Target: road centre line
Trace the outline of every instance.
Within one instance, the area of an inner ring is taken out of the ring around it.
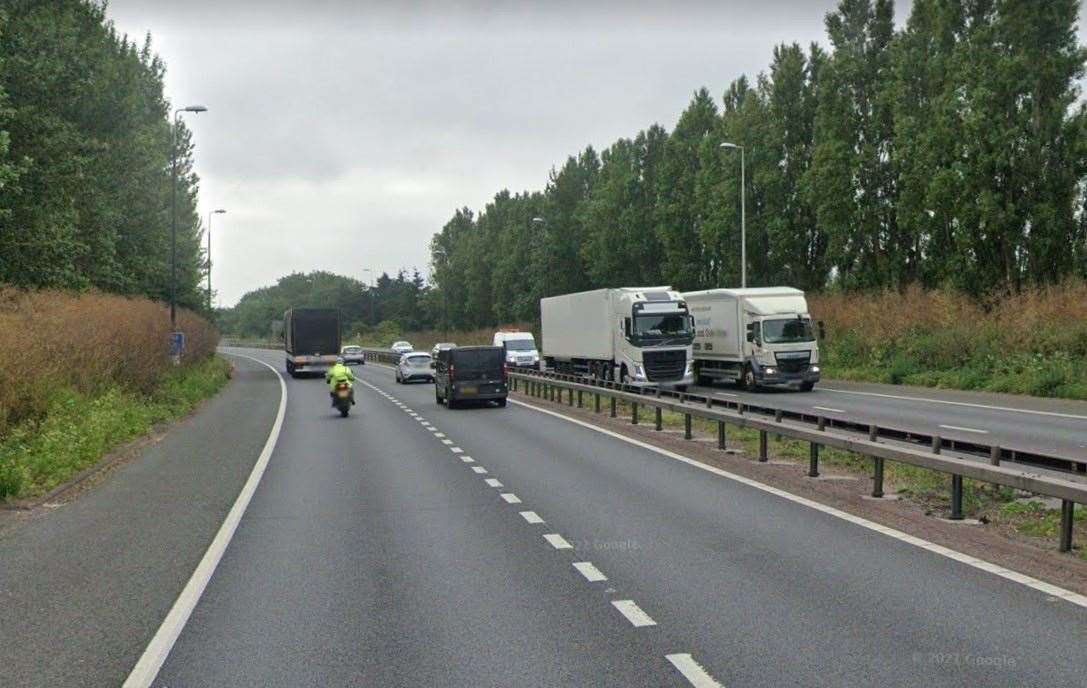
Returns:
[[[724,688],[724,686],[715,679],[700,665],[694,660],[690,654],[682,653],[684,654],[672,654],[666,655],[666,659],[689,681],[694,688]]]
[[[279,383],[281,396],[276,416],[265,443],[246,481],[216,534],[188,581],[124,682],[123,688],[148,688],[154,681],[200,599],[231,540],[261,480],[278,440],[286,412],[288,391],[284,379],[275,367],[259,359],[243,354],[227,354],[252,360],[266,367],[274,373]]]
[[[541,524],[546,522],[534,511],[524,511],[519,513],[528,523],[533,524]]]
[[[450,451],[456,454],[459,454],[463,452],[463,449],[459,447],[449,447]]]
[[[435,431],[435,436],[439,438],[445,438],[446,436],[445,434],[441,432]]]
[[[442,439],[441,442],[446,445],[453,445],[453,441],[448,439]]]
[[[465,463],[473,463],[474,459],[470,456],[466,455],[464,455],[459,458]]]
[[[606,581],[607,577],[596,567],[590,562],[576,562],[572,564],[575,569],[585,577],[587,581],[592,582]]]
[[[573,549],[572,545],[559,534],[553,533],[548,534],[544,534],[543,538],[556,549]]]
[[[504,485],[498,480],[493,478],[485,479],[486,484],[491,487],[496,488],[500,488]]]
[[[612,600],[612,605],[622,613],[625,618],[635,627],[656,626],[656,622],[647,614],[632,600]]]
[[[1018,583],[1047,595],[1059,598],[1087,609],[1087,595],[1082,595],[998,565],[925,540],[846,512],[788,492],[740,475],[707,465],[685,456],[554,411],[516,400],[510,398],[510,403],[572,423],[668,458],[682,462],[700,470],[734,481],[873,531],[1008,580]]]
[[[516,494],[512,493],[501,493],[501,498],[510,504],[514,504],[521,503],[520,499]]]
[[[938,427],[951,430],[964,432],[978,434],[989,434],[989,432],[985,430],[976,429],[972,428],[957,426],[940,424]]]
[[[480,474],[485,474],[488,472],[487,471],[484,467],[476,465],[478,466],[472,466],[472,469],[475,473]]]

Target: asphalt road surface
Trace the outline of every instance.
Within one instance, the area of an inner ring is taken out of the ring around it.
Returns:
[[[391,369],[369,364],[359,370],[358,405],[348,420],[333,413],[322,380],[288,380],[287,420],[262,481],[214,575],[154,682],[160,686],[909,686],[1081,686],[1087,665],[1087,609],[819,511],[558,418],[517,405],[451,410],[435,404],[432,384],[396,385]],[[281,353],[250,352],[281,368]],[[843,407],[847,395],[838,394],[830,406]]]
[[[1000,446],[1087,462],[1087,402],[995,394],[831,381],[817,386],[811,393],[774,389],[745,392],[725,383],[691,388],[692,393],[709,393],[721,398],[742,400],[747,403],[764,404],[810,415],[880,426],[986,445]]]

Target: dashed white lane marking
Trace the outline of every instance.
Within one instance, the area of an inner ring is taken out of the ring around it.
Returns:
[[[693,467],[748,486],[884,535],[1028,587],[1050,596],[1060,598],[1080,607],[1087,608],[1087,596],[1045,582],[992,563],[919,538],[860,517],[736,474],[704,464],[682,455],[547,409],[511,399],[513,404],[561,419],[668,458],[685,463]]]
[[[446,445],[453,445],[453,441],[448,439],[442,439],[441,442]]]
[[[458,454],[463,453],[463,449],[459,447],[450,447],[450,451],[453,453]]]
[[[572,566],[576,569],[590,582],[606,581],[607,577],[596,567],[590,562],[575,562]]]
[[[556,549],[573,549],[572,545],[559,534],[552,533],[550,534],[544,534],[543,538]]]
[[[480,466],[473,466],[472,469],[475,473],[480,474],[485,474],[488,472],[487,471],[484,467]]]
[[[613,600],[612,605],[618,609],[634,627],[639,627],[653,626],[657,623],[647,614],[632,600]]]
[[[845,411],[840,409],[828,407],[818,406],[813,406],[813,409],[825,411],[835,413],[845,413]]]
[[[546,522],[541,518],[536,512],[532,511],[524,511],[519,513],[528,523],[533,524],[542,524]]]
[[[951,430],[964,432],[978,434],[989,434],[989,432],[985,430],[978,429],[958,426],[940,424],[938,427]]]
[[[673,664],[676,668],[691,684],[695,688],[724,688],[722,684],[715,679],[700,665],[694,660],[690,654],[682,653],[684,654],[672,654],[666,655],[666,659]]]
[[[459,458],[465,463],[473,463],[474,459],[470,456],[466,455],[464,455]]]
[[[500,488],[504,485],[498,480],[493,478],[489,478],[485,480],[485,481],[488,486],[495,488]]]
[[[837,389],[820,386],[822,391],[863,396],[867,396],[900,400],[942,404],[957,406],[1026,414],[1081,420],[1087,420],[1087,415],[1083,415],[999,406],[919,397]]]
[[[445,434],[441,432],[435,431],[435,436],[439,438],[445,438],[446,436]]]
[[[514,504],[521,503],[521,499],[512,493],[502,493],[501,498],[510,504]]]

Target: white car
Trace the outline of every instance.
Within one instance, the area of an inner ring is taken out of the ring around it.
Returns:
[[[340,355],[343,358],[346,365],[365,365],[365,360],[363,350],[361,346],[353,345],[347,345],[342,347]]]
[[[396,382],[403,384],[415,380],[422,380],[430,382],[434,381],[434,371],[432,367],[433,358],[428,354],[421,352],[415,352],[401,355],[395,374]]]
[[[407,341],[402,340],[400,341],[394,342],[390,348],[393,353],[403,354],[412,352],[414,349],[411,343]]]

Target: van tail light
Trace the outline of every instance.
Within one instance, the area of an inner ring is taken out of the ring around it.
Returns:
[[[455,367],[452,363],[449,366],[449,379],[452,380],[455,378]]]

